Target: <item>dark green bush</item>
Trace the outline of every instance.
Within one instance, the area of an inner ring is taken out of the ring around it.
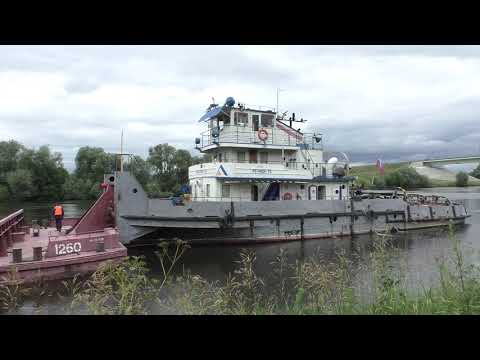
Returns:
[[[425,176],[418,174],[413,168],[409,167],[403,167],[389,174],[385,178],[385,182],[386,186],[391,187],[401,187],[406,189],[410,189],[428,187],[432,186],[429,179]]]
[[[477,168],[476,168],[469,174],[472,176],[480,179],[480,165],[478,165]]]
[[[464,172],[460,172],[456,174],[456,186],[461,187],[469,186],[468,185],[468,174]]]

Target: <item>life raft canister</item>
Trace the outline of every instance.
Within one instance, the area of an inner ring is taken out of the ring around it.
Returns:
[[[292,194],[288,192],[283,195],[283,200],[292,200]]]
[[[258,134],[258,138],[263,141],[267,140],[268,138],[268,133],[266,129],[261,128],[260,130],[259,128]]]
[[[62,207],[60,206],[55,206],[54,209],[54,215],[57,216],[61,216],[62,214]]]

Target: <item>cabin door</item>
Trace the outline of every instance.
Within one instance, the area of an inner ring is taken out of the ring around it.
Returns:
[[[252,185],[251,190],[251,200],[254,201],[258,201],[258,186],[256,185]]]
[[[322,200],[324,200],[326,197],[326,191],[325,186],[318,186],[317,193],[317,199]]]
[[[315,185],[311,185],[309,188],[309,200],[317,200],[317,187]]]
[[[257,163],[258,153],[258,151],[256,150],[250,150],[249,153],[249,162],[252,163]]]

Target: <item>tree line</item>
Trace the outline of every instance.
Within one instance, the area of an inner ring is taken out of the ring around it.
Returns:
[[[36,149],[30,149],[15,140],[0,141],[0,201],[15,200],[28,201],[83,200],[95,199],[100,191],[100,183],[104,180],[104,175],[119,169],[119,159],[113,154],[105,152],[103,148],[86,146],[79,149],[75,158],[75,169],[71,174],[64,168],[62,154],[57,152],[52,152],[47,144]],[[164,197],[173,195],[179,191],[182,185],[188,184],[188,166],[209,161],[208,156],[192,156],[187,150],[177,149],[171,145],[164,143],[149,148],[148,158],[144,159],[139,156],[132,156],[125,161],[124,170],[133,172],[150,197]],[[407,188],[430,187],[429,179],[420,175],[414,170],[409,168],[402,168],[382,178],[376,178],[374,186],[379,188],[397,186]],[[457,186],[465,186],[468,182],[468,176],[461,172],[457,177]],[[480,179],[480,165],[469,174]]]
[[[47,144],[36,149],[30,149],[15,140],[0,141],[0,201],[12,200],[31,201],[82,200],[95,199],[100,191],[100,183],[104,180],[104,175],[119,169],[119,158],[114,154],[105,152],[103,148],[86,146],[79,149],[75,158],[75,170],[70,174],[64,167],[62,153],[52,152]],[[150,196],[155,197],[171,196],[180,190],[181,186],[188,183],[188,167],[207,160],[206,158],[193,156],[186,150],[178,149],[171,145],[165,143],[149,148],[149,154],[146,160],[139,156],[132,156],[124,160],[124,170],[132,172]]]

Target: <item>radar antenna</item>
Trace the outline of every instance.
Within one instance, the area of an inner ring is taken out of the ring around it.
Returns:
[[[292,117],[289,118],[290,126],[291,128],[293,124],[293,122],[296,122],[303,123],[305,122],[308,121],[302,118],[299,120],[295,119],[295,113],[292,113]]]

